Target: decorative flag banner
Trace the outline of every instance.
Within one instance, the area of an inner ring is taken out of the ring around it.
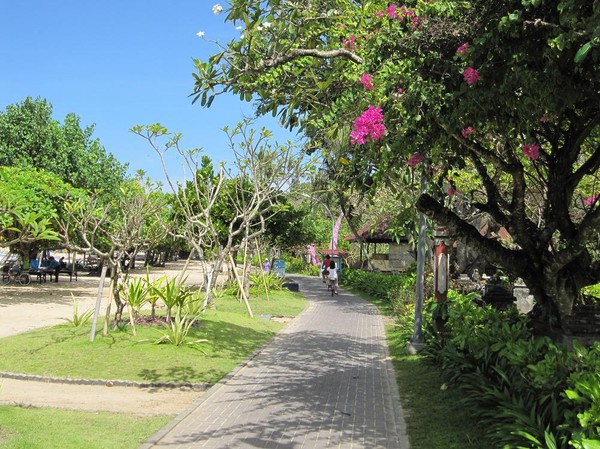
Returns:
[[[315,246],[314,244],[310,244],[309,247],[309,254],[313,265],[315,266],[319,266],[320,264],[319,260],[317,259]]]
[[[337,249],[337,245],[339,233],[339,230],[341,226],[343,218],[343,212],[341,212],[337,219],[337,220],[332,231],[332,238],[330,244],[330,248],[333,250]]]

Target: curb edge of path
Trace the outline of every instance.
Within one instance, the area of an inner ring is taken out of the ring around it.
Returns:
[[[185,410],[172,420],[165,426],[147,439],[138,449],[151,449],[173,429],[183,421],[188,416],[204,402],[206,401],[255,359],[259,355],[263,352],[274,342],[278,339],[282,338],[283,334],[291,327],[292,323],[309,310],[310,304],[300,313],[296,316],[282,329],[247,358],[239,364],[230,372],[220,380],[209,388],[202,396],[197,399]],[[308,303],[310,301],[301,291],[297,292],[302,295]]]

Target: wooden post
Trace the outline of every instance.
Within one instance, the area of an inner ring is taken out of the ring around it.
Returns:
[[[241,292],[241,294],[245,304],[250,317],[253,317],[253,313],[250,306],[248,299],[244,291],[242,283],[237,272],[237,269],[231,253],[229,253],[229,259],[232,266],[233,272]]]
[[[101,273],[100,280],[97,297],[94,316],[93,318],[92,327],[90,333],[90,341],[94,342],[97,324],[103,292],[104,282],[106,274],[107,269],[107,265],[104,265]]]
[[[105,320],[103,328],[103,336],[107,336],[108,334],[108,324],[110,320],[110,316],[111,308],[113,297],[113,290],[114,282],[111,277],[109,296],[109,301],[106,312]]]

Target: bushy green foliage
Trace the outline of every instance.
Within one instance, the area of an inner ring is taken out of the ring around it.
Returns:
[[[185,285],[185,279],[173,278],[169,279],[165,276],[151,283],[148,287],[151,291],[151,295],[159,298],[163,302],[167,309],[167,322],[171,321],[173,307],[176,307],[179,311],[186,302],[186,301],[191,294],[190,288]]]
[[[345,268],[343,272],[342,284],[355,288],[371,296],[388,300],[400,291],[407,288],[412,288],[414,291],[415,279],[414,274],[404,274],[402,275],[370,272],[362,270]]]
[[[124,294],[125,300],[131,308],[136,316],[138,315],[142,306],[147,302],[148,294],[148,286],[146,278],[136,277],[128,279],[126,283],[121,286],[121,290]]]
[[[600,283],[599,283],[585,287],[582,289],[582,293],[597,303],[600,303]]]
[[[286,265],[286,273],[303,273],[307,272],[308,266],[305,260],[301,258],[289,256],[284,257]]]
[[[433,339],[428,341],[427,353],[441,368],[449,384],[460,390],[463,403],[483,426],[496,447],[565,448],[570,447],[591,448],[600,443],[598,411],[600,406],[600,377],[598,373],[600,366],[600,344],[586,350],[575,342],[573,351],[569,351],[546,337],[535,337],[530,331],[526,318],[513,310],[502,311],[476,305],[470,297],[453,293],[449,295],[444,313],[439,315],[445,320],[442,333],[430,316],[428,328]]]
[[[190,317],[185,314],[182,316],[181,311],[182,307],[178,307],[176,311],[174,319],[167,323],[163,323],[164,329],[162,336],[153,343],[158,344],[172,344],[176,346],[193,345],[209,341],[205,339],[197,339],[190,342],[187,339],[190,331],[196,322],[196,317]]]
[[[275,290],[282,290],[283,279],[272,272],[264,273],[258,272],[250,275],[250,288],[256,291],[264,291],[266,285],[268,291]]]

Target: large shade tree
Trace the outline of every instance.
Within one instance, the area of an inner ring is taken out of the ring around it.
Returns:
[[[105,151],[98,139],[93,138],[94,126],[82,128],[79,117],[72,113],[68,114],[62,123],[52,117],[52,104],[40,98],[34,99],[28,97],[21,103],[7,106],[6,111],[0,111],[0,165],[41,169],[54,174],[61,180],[79,188],[110,191],[118,187],[119,182],[124,179],[126,166],[118,162],[113,155]]]
[[[511,275],[523,278],[536,298],[544,323],[556,325],[571,312],[582,286],[600,281],[598,226],[600,222],[597,176],[599,162],[600,88],[598,36],[600,10],[589,0],[549,2],[538,0],[413,1],[403,5],[380,1],[320,0],[251,2],[246,0],[232,0],[226,20],[244,27],[243,34],[205,61],[196,61],[195,100],[208,107],[220,93],[230,92],[256,102],[257,112],[277,115],[290,127],[300,127],[309,139],[308,149],[321,148],[337,185],[367,189],[400,176],[407,166],[416,169],[427,159],[430,168],[421,172],[432,181],[417,203],[417,207]],[[478,211],[509,231],[512,242],[482,236],[469,218]],[[454,207],[458,196],[464,207]],[[331,144],[345,139],[346,145]]]
[[[57,221],[58,217],[64,213],[62,199],[67,194],[77,195],[78,191],[70,186],[58,180],[52,175],[41,170],[27,170],[15,167],[0,167],[0,233],[0,246],[7,246],[14,252],[20,254],[23,261],[28,264],[29,253],[41,248],[54,245],[59,241]]]

